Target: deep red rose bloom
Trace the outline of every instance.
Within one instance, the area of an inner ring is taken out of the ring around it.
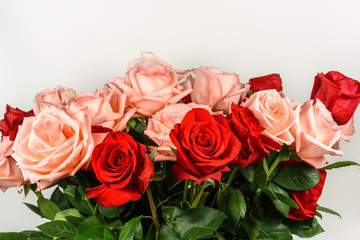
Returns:
[[[87,190],[87,194],[89,198],[94,198],[96,202],[106,207],[113,207],[120,206],[127,203],[130,200],[134,201],[138,200],[148,187],[150,178],[154,176],[154,166],[149,156],[146,152],[146,147],[143,145],[135,141],[131,136],[126,133],[118,131],[110,134],[104,141],[96,146],[92,155],[92,165],[96,176],[102,185]]]
[[[229,125],[225,118],[221,115],[211,115],[206,109],[195,108],[187,113],[180,124],[176,124],[170,133],[170,137],[177,149],[177,163],[172,168],[173,175],[177,181],[186,179],[193,180],[198,184],[207,179],[213,179],[220,181],[222,172],[230,170],[225,165],[233,160],[239,153],[241,145],[236,136],[232,133]]]
[[[279,74],[272,74],[268,75],[259,77],[253,78],[249,80],[250,88],[253,92],[257,92],[263,90],[274,89],[278,91],[278,92],[283,90],[282,85],[282,81]]]
[[[261,134],[264,129],[251,111],[250,109],[233,104],[232,103],[231,108],[232,113],[226,117],[233,132],[238,139],[241,143],[241,149],[239,154],[237,158],[232,161],[231,164],[237,167],[245,168],[249,165],[260,161],[272,150],[281,150],[281,145],[270,138],[266,136]]]
[[[6,105],[6,111],[4,115],[4,119],[0,121],[0,130],[2,134],[2,136],[9,136],[10,140],[14,141],[17,133],[18,132],[18,128],[23,122],[24,117],[29,117],[34,116],[34,114],[32,110],[28,112],[25,112],[17,108],[15,108],[15,109],[8,105]]]
[[[357,107],[360,102],[360,83],[353,79],[347,77],[339,72],[335,71],[330,71],[325,76],[322,72],[316,76],[315,79],[311,95],[311,99],[318,99],[323,102],[326,107],[332,114],[334,121],[339,125],[344,125],[350,120],[354,113]]]
[[[326,177],[326,171],[322,169],[318,169],[320,173],[321,178],[319,182],[316,186],[311,189],[304,191],[289,191],[290,197],[297,203],[299,207],[298,209],[294,208],[290,208],[290,211],[287,217],[292,219],[299,220],[304,220],[315,217],[316,213],[317,202],[322,193],[323,188]],[[301,162],[300,160],[287,160],[289,161],[284,161],[280,163],[280,169],[281,169],[289,165],[294,163]]]

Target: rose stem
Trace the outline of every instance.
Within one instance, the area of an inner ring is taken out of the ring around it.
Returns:
[[[277,166],[280,162],[280,161],[289,160],[289,150],[288,152],[287,148],[285,144],[282,149],[279,152],[277,156],[271,165],[268,171],[268,177],[270,176],[273,171]]]
[[[206,180],[201,184],[201,188],[200,190],[197,194],[193,202],[192,203],[191,208],[193,208],[197,207],[198,204],[203,192],[204,192],[204,190],[206,187],[208,181]]]
[[[187,199],[187,195],[188,189],[189,185],[188,187],[189,183],[189,180],[186,179],[184,183],[184,187],[183,198],[184,203]]]
[[[190,180],[191,195],[191,202],[193,202],[196,192],[196,185],[194,180]]]
[[[152,214],[152,218],[155,225],[156,231],[159,232],[160,228],[159,223],[157,217],[156,207],[154,203],[153,197],[151,189],[151,186],[149,182],[149,185],[146,191],[147,191],[148,201],[149,199],[150,209]]]
[[[235,167],[231,173],[231,174],[227,182],[222,191],[224,191],[231,185],[240,169],[241,168]]]

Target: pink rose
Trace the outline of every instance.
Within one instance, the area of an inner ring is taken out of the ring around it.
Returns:
[[[47,89],[37,93],[33,101],[33,110],[35,114],[35,115],[39,113],[44,106],[49,105],[53,105],[57,106],[64,105],[70,100],[76,97],[76,92],[72,89],[65,88],[61,86],[56,87],[58,88],[51,89]]]
[[[115,132],[116,131],[121,131],[126,128],[127,123],[130,118],[136,113],[136,109],[130,109],[126,114],[125,111],[126,95],[120,93],[118,94],[110,89],[100,89],[93,93],[82,93],[76,97],[73,101],[76,105],[86,113],[90,114],[92,121],[92,126],[100,126],[111,129]]]
[[[193,91],[190,96],[192,102],[199,104],[208,105],[217,111],[223,111],[225,115],[231,112],[230,108],[232,103],[238,104],[244,99],[248,92],[250,86],[247,84],[241,83],[239,78],[237,74],[233,73],[228,73],[224,72],[220,69],[213,67],[202,67],[193,70],[195,75],[195,79],[190,75],[182,85],[187,89],[192,89]]]
[[[144,132],[147,136],[155,142],[159,146],[155,160],[156,161],[176,160],[176,155],[175,157],[170,147],[176,148],[172,142],[169,135],[175,124],[180,123],[188,112],[194,108],[203,108],[207,110],[211,113],[211,108],[206,105],[199,105],[192,103],[188,104],[180,103],[178,104],[168,105],[163,109],[156,113],[149,119],[147,128]]]
[[[293,109],[293,105],[287,97],[283,97],[275,90],[265,90],[254,93],[246,102],[242,104],[243,107],[247,107],[253,112],[255,116],[259,121],[261,126],[266,129],[261,133],[271,138],[275,141],[281,144],[289,145],[294,142],[294,138],[288,129],[294,124],[296,117],[295,113]]]
[[[20,127],[14,142],[12,156],[16,161],[23,173],[25,180],[30,180],[32,184],[40,181],[37,191],[39,191],[48,187],[60,179],[69,176],[73,176],[80,168],[88,166],[94,145],[91,135],[91,117],[83,112],[72,103],[69,106],[58,108],[54,106],[46,106],[34,117],[28,117],[24,119],[23,123]]]
[[[323,165],[328,162],[323,155],[327,154],[336,155],[340,155],[343,153],[338,148],[338,142],[342,137],[341,129],[333,119],[330,112],[321,101],[317,100],[314,105],[314,100],[309,100],[302,105],[298,105],[296,112],[298,116],[294,124],[290,130],[295,138],[295,143],[291,146],[296,149],[297,154],[300,158],[316,168],[319,168]]]
[[[3,136],[3,140],[0,144],[0,189],[4,192],[10,187],[17,187],[21,185],[24,181],[21,171],[17,165],[16,164],[15,160],[10,156],[12,152],[11,147],[12,149],[13,143],[8,136]]]
[[[130,63],[128,71],[125,75],[124,79],[115,77],[113,82],[108,82],[107,86],[117,92],[125,93],[127,97],[127,105],[132,108],[136,107],[138,113],[144,116],[149,117],[169,104],[174,104],[190,93],[190,89],[184,91],[183,87],[179,85],[177,72],[169,65],[160,60],[154,55],[150,53],[143,53],[141,58]]]

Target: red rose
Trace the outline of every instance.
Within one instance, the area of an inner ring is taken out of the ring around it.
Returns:
[[[305,220],[311,218],[313,218],[316,214],[316,212],[317,202],[322,193],[323,188],[326,177],[326,171],[322,169],[318,169],[320,172],[321,178],[318,184],[314,187],[308,190],[304,191],[291,191],[290,194],[291,198],[297,203],[299,207],[298,209],[294,208],[290,208],[290,211],[287,217],[292,219],[299,220]]]
[[[8,105],[6,105],[6,111],[4,115],[4,119],[0,121],[0,130],[2,134],[2,136],[9,136],[10,140],[14,141],[17,133],[18,131],[18,126],[22,124],[23,122],[24,117],[27,117],[34,116],[33,111],[25,112],[17,108],[15,109]]]
[[[232,113],[226,117],[233,132],[241,143],[241,149],[239,154],[237,158],[232,161],[231,164],[237,167],[245,168],[249,165],[260,161],[272,150],[281,150],[281,145],[270,138],[266,136],[261,134],[264,129],[251,111],[250,109],[233,104],[232,103],[231,108]]]
[[[353,79],[349,78],[345,76],[339,72],[335,71],[330,71],[325,76],[322,72],[316,76],[315,79],[311,95],[311,99],[318,99],[323,102],[326,107],[332,114],[334,121],[339,125],[343,125],[347,123],[353,115],[360,101],[360,83]]]
[[[89,198],[94,198],[96,202],[106,207],[114,207],[126,204],[130,200],[134,201],[138,200],[148,187],[150,178],[154,176],[154,166],[149,156],[146,152],[146,147],[143,145],[135,141],[131,136],[126,133],[118,131],[110,134],[104,141],[96,146],[92,155],[92,166],[98,180],[104,184],[87,190],[87,194]]]
[[[207,179],[214,179],[220,182],[221,172],[228,171],[226,164],[233,160],[238,154],[241,147],[240,143],[232,132],[228,123],[222,115],[212,116],[207,110],[196,108],[187,113],[180,124],[176,124],[170,133],[170,137],[177,149],[177,163],[172,168],[173,175],[177,181],[185,179],[195,180],[197,184]]]
[[[253,78],[249,80],[250,88],[253,92],[257,92],[263,90],[274,89],[278,91],[278,92],[283,90],[282,85],[282,81],[279,74],[269,74],[271,75],[261,76],[262,77]]]

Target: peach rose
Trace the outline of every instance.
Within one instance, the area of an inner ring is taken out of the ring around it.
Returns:
[[[136,109],[130,109],[126,114],[125,111],[126,95],[121,93],[116,93],[110,89],[100,89],[93,93],[82,93],[76,97],[73,101],[78,107],[90,115],[92,119],[92,126],[100,126],[111,129],[115,132],[116,131],[121,131],[126,128],[127,123],[130,118],[136,113]]]
[[[12,156],[16,161],[22,171],[25,180],[29,180],[32,183],[40,182],[36,191],[42,190],[50,186],[57,181],[68,176],[73,176],[80,168],[85,167],[90,163],[90,159],[94,146],[93,139],[91,136],[91,117],[83,112],[73,104],[67,106],[58,108],[52,105],[46,106],[34,117],[28,117],[24,119],[23,123],[20,127],[14,142]]]
[[[250,86],[247,84],[241,83],[239,78],[237,74],[224,72],[220,69],[213,67],[202,67],[193,70],[195,75],[195,79],[191,76],[188,77],[186,81],[182,85],[187,89],[192,89],[193,91],[190,96],[192,101],[197,104],[209,105],[211,107],[216,111],[223,111],[225,115],[231,112],[231,104],[233,103],[238,104],[244,99],[248,92]]]
[[[33,110],[35,114],[35,115],[39,113],[44,106],[49,105],[53,105],[58,106],[66,104],[69,100],[75,98],[76,96],[76,92],[72,89],[65,88],[61,86],[56,87],[58,88],[51,89],[47,89],[37,93],[33,101]]]
[[[261,126],[266,129],[261,133],[271,138],[275,141],[281,144],[291,145],[295,140],[289,130],[294,123],[296,118],[295,112],[292,107],[294,107],[290,100],[286,97],[282,97],[276,90],[264,90],[255,93],[245,102],[240,105],[249,108],[253,112],[255,116],[259,121]]]
[[[211,113],[211,108],[206,105],[199,105],[192,103],[186,104],[180,103],[178,104],[168,105],[163,109],[156,113],[149,119],[147,128],[144,132],[147,136],[155,142],[159,146],[155,160],[156,161],[176,160],[176,155],[175,157],[170,147],[176,148],[172,142],[169,136],[170,132],[173,128],[176,123],[181,123],[187,112],[195,108],[203,108],[207,110]]]
[[[192,90],[184,90],[182,86],[179,85],[177,72],[169,65],[160,60],[155,55],[147,53],[143,53],[141,58],[130,63],[128,71],[125,75],[124,79],[115,77],[113,82],[108,82],[107,85],[116,92],[121,92],[126,94],[127,98],[127,105],[130,107],[136,107],[138,113],[144,116],[149,117],[169,104],[175,104],[185,96],[189,94]]]
[[[15,160],[10,156],[12,152],[11,147],[12,149],[13,143],[8,136],[3,136],[3,140],[0,144],[0,189],[4,192],[10,187],[19,187],[24,181],[23,176],[20,169],[19,168],[16,164]]]
[[[295,138],[295,142],[291,147],[295,147],[297,154],[300,158],[316,168],[319,168],[323,165],[328,162],[323,155],[327,154],[336,155],[340,155],[343,153],[338,148],[338,142],[342,137],[341,129],[332,118],[331,112],[327,110],[324,104],[319,100],[314,103],[314,100],[310,100],[301,105],[297,105],[298,111],[295,112],[299,115],[290,130]]]

